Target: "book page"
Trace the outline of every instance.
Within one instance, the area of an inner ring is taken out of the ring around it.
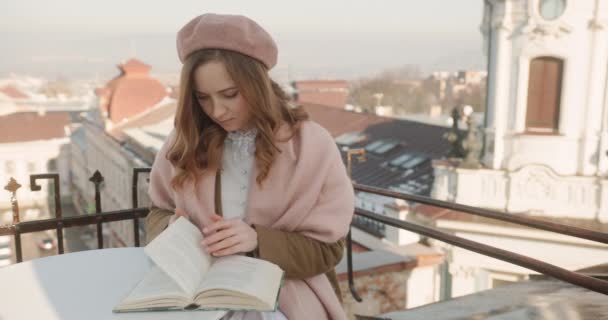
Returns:
[[[274,308],[283,275],[283,271],[276,265],[263,260],[238,255],[234,255],[216,259],[206,275],[204,276],[198,291],[200,294],[196,297],[205,297],[205,291],[224,290],[228,290],[237,292],[257,298],[263,302],[271,308]],[[197,299],[202,305],[204,299]],[[225,303],[229,303],[228,299]]]
[[[169,307],[183,307],[189,303],[190,299],[168,275],[158,267],[154,265],[147,271],[144,277],[121,303],[115,309],[116,311],[127,310],[144,306],[151,306],[159,303],[164,306]]]
[[[208,253],[204,252],[200,244],[203,238],[201,231],[187,219],[180,217],[144,248],[145,253],[150,257],[155,264],[178,284],[181,289],[191,297],[196,291],[197,287],[201,281],[202,275],[206,273],[213,261],[213,258]]]

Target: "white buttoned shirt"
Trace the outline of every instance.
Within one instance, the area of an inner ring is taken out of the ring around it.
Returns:
[[[229,132],[224,142],[224,148],[222,160],[221,179],[221,191],[222,211],[224,219],[241,218],[245,218],[247,203],[247,198],[252,177],[252,172],[255,156],[255,139],[257,135],[257,129],[244,132]],[[278,309],[276,312],[267,312],[243,311],[231,312],[222,318],[222,320],[288,320]]]

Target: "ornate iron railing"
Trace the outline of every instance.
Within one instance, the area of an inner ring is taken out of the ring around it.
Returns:
[[[132,208],[128,209],[102,212],[101,199],[101,185],[105,179],[98,170],[88,180],[94,184],[95,192],[95,214],[64,217],[60,196],[60,190],[59,175],[55,173],[49,174],[36,174],[30,176],[30,191],[40,191],[41,187],[36,182],[40,180],[48,179],[53,181],[53,186],[55,210],[55,218],[32,221],[20,221],[17,192],[22,186],[12,177],[4,189],[11,193],[11,204],[13,216],[13,224],[0,226],[0,236],[10,235],[14,236],[16,262],[22,262],[23,258],[21,239],[21,234],[51,230],[57,230],[57,248],[58,254],[64,254],[64,238],[63,229],[72,227],[96,225],[97,245],[100,250],[104,245],[103,223],[128,220],[133,220],[134,246],[140,246],[139,218],[145,218],[150,210],[138,207],[138,194],[137,190],[140,174],[149,172],[151,168],[134,168],[132,180]]]

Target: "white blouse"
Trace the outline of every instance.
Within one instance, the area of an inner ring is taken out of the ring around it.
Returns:
[[[230,132],[224,142],[224,148],[222,160],[221,181],[221,191],[222,211],[225,218],[244,218],[252,169],[254,164],[255,144],[255,139],[258,131],[255,129],[245,132]]]
[[[245,132],[239,131],[233,132],[229,132],[224,142],[224,148],[222,160],[221,179],[221,196],[223,217],[227,219],[236,218],[244,218],[247,205],[247,197],[250,185],[255,156],[255,139],[257,135],[257,129],[253,129]],[[230,312],[221,319],[224,320],[287,320],[284,314],[278,310],[275,312],[266,312],[242,311]]]

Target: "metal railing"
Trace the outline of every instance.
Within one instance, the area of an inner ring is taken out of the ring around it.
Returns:
[[[55,206],[54,218],[32,221],[20,221],[17,192],[22,186],[12,177],[4,189],[11,193],[11,205],[13,216],[12,225],[0,225],[0,236],[14,235],[15,257],[17,262],[23,262],[21,235],[23,234],[51,230],[57,230],[57,248],[58,254],[64,254],[64,228],[96,225],[97,245],[99,249],[103,248],[104,242],[103,223],[128,220],[133,220],[134,247],[140,246],[139,218],[145,218],[149,212],[149,208],[139,208],[137,188],[140,174],[150,172],[150,168],[134,168],[132,180],[132,208],[121,210],[103,212],[101,204],[101,185],[104,179],[100,172],[96,171],[88,180],[94,184],[95,214],[64,217],[60,196],[60,182],[59,175],[55,173],[47,174],[36,174],[30,176],[30,191],[40,191],[42,187],[36,183],[44,179],[52,180]]]
[[[362,209],[356,208],[355,214],[401,229],[406,230],[448,243],[477,253],[511,263],[569,283],[577,286],[608,295],[608,281],[603,280],[580,273],[571,271],[527,256],[487,245],[449,234],[433,228],[410,222],[396,219]],[[502,221],[588,240],[601,243],[608,244],[608,234],[604,233],[523,216],[518,216],[465,205],[442,201],[423,196],[401,193],[364,185],[354,184],[354,189],[358,191],[424,204],[446,209],[455,210],[465,213]],[[350,290],[354,298],[358,301],[362,301],[355,289],[352,270],[352,240],[349,232],[347,239],[347,265]]]
[[[57,230],[58,254],[64,254],[64,244],[63,229],[77,226],[96,225],[98,248],[103,248],[103,223],[128,220],[133,220],[134,246],[140,246],[139,237],[139,219],[147,216],[148,208],[138,208],[138,183],[140,174],[149,172],[151,168],[134,168],[132,179],[132,209],[103,212],[101,206],[101,195],[100,186],[104,179],[100,172],[96,171],[89,180],[95,185],[95,214],[70,217],[63,217],[60,199],[59,174],[40,174],[30,176],[30,190],[35,191],[41,190],[36,181],[44,179],[53,180],[55,203],[55,218],[22,222],[19,218],[19,208],[16,193],[21,186],[12,178],[5,188],[11,193],[11,202],[13,217],[13,224],[0,226],[0,236],[9,235],[14,236],[17,263],[22,261],[21,234],[49,230]],[[380,223],[413,232],[491,257],[533,270],[545,275],[597,292],[608,295],[608,281],[595,278],[584,274],[571,271],[527,256],[490,246],[446,233],[434,228],[392,218],[365,210],[357,208],[354,214]],[[601,243],[608,244],[608,234],[533,218],[503,213],[475,207],[437,200],[427,197],[396,192],[354,183],[355,191],[370,193],[461,212],[579,238]],[[347,238],[347,258],[348,280],[351,293],[356,301],[362,301],[355,288],[352,264],[352,239],[349,231]]]

